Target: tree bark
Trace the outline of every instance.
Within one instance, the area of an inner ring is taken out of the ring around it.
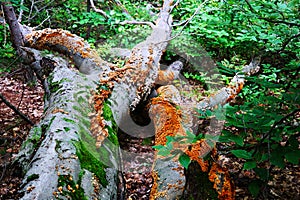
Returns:
[[[14,47],[18,49],[20,47],[24,45],[24,39],[20,29],[19,23],[17,19],[15,14],[14,9],[8,2],[4,2],[0,3],[2,4],[5,17],[5,19],[9,26],[11,33],[11,39]]]
[[[104,147],[98,149],[88,148],[93,145],[93,139],[87,139],[90,135],[90,114],[93,113],[93,108],[89,101],[91,94],[89,90],[96,87],[93,81],[88,76],[84,76],[67,67],[67,62],[61,59],[53,58],[57,66],[48,79],[49,86],[51,94],[46,102],[45,112],[42,121],[35,127],[31,131],[18,156],[17,161],[22,167],[25,173],[21,192],[25,193],[22,199],[43,199],[62,198],[83,199],[85,198],[116,199],[117,171],[116,173],[117,166],[113,167],[114,162],[108,168],[101,157],[101,153],[104,153],[112,159],[118,160],[118,146]]]
[[[39,124],[31,130],[30,134],[16,160],[24,170],[24,180],[22,185],[23,199],[50,199],[54,198],[93,199],[117,199],[117,171],[122,170],[117,133],[117,128],[124,128],[124,122],[130,117],[130,113],[136,109],[139,104],[147,98],[157,81],[165,81],[164,76],[175,79],[183,64],[176,63],[162,74],[159,63],[171,37],[172,26],[172,19],[170,15],[172,1],[165,0],[159,16],[151,34],[146,40],[133,47],[125,65],[120,69],[113,65],[102,60],[97,54],[83,39],[64,30],[56,29],[46,29],[38,31],[32,31],[24,26],[20,26],[18,31],[13,32],[14,26],[10,26],[12,33],[18,32],[23,33],[25,37],[17,35],[14,44],[21,50],[24,61],[31,66],[42,81],[47,95],[45,99],[45,112],[43,118]],[[180,95],[175,87],[166,86],[159,89],[160,96],[151,99],[150,112],[155,128],[156,135],[155,144],[163,146],[167,145],[167,136],[186,136],[186,131],[191,129],[190,124],[182,118],[180,111],[176,106]],[[151,199],[177,199],[183,195],[185,183],[184,169],[177,158],[167,159],[157,154],[153,167],[154,184],[151,193]],[[216,95],[197,103],[196,109],[213,109],[215,105],[224,103],[234,97],[240,90],[244,82],[244,78],[236,77],[233,82],[232,87],[224,88]],[[197,162],[204,171],[207,164],[202,159],[205,154],[213,148],[209,142],[203,140],[191,145],[175,143],[180,151],[184,152]],[[69,69],[65,60],[51,56],[41,56],[38,50],[49,49],[68,55],[74,62],[79,71]],[[228,178],[228,174],[220,169],[222,176]],[[20,37],[25,39],[25,45],[19,42]],[[224,197],[223,191],[217,191],[218,195]],[[232,192],[232,187],[228,186],[228,190]]]
[[[11,28],[12,34],[24,34],[25,46],[18,41],[14,42],[17,48],[21,49],[21,54],[25,63],[30,64],[44,84],[46,91],[45,112],[42,121],[31,130],[30,134],[16,160],[22,167],[25,174],[21,192],[25,193],[22,199],[82,198],[86,196],[90,198],[94,197],[102,199],[116,199],[117,184],[116,172],[119,168],[119,148],[115,128],[112,124],[119,123],[130,110],[134,110],[137,105],[151,90],[158,74],[160,58],[167,45],[171,32],[171,19],[169,14],[171,3],[167,0],[162,8],[161,14],[151,35],[143,42],[139,44],[132,50],[128,61],[123,69],[119,70],[111,64],[105,62],[80,38],[66,31],[57,29],[46,29],[39,31],[32,31],[26,27],[15,24],[21,29],[15,31]],[[72,58],[80,72],[76,72],[68,68],[66,62],[53,56],[43,57],[38,50],[49,49],[60,52]],[[90,89],[96,91],[98,86],[108,86],[107,91],[101,90],[91,94]],[[44,60],[50,60],[50,72]],[[115,116],[108,116],[108,112],[113,112]],[[101,79],[99,84],[99,75]]]

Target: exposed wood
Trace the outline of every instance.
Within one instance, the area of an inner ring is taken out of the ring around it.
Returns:
[[[252,60],[249,64],[249,65],[244,66],[244,67],[241,72],[235,75],[232,79],[228,87],[224,87],[222,88],[213,95],[209,97],[206,98],[197,104],[197,109],[201,110],[212,109],[216,106],[225,104],[225,103],[230,101],[236,97],[242,89],[245,83],[245,76],[249,76],[254,74],[258,72],[260,68],[259,66],[260,62],[260,57],[257,57]]]
[[[13,40],[15,45],[23,51],[25,59],[34,69],[47,88],[48,83],[56,85],[56,89],[51,88],[46,89],[47,94],[45,119],[38,125],[40,137],[38,149],[34,149],[34,128],[29,141],[29,147],[25,147],[18,157],[25,167],[31,165],[26,173],[23,185],[24,199],[31,199],[35,198],[48,199],[60,196],[59,179],[65,177],[72,177],[78,184],[82,181],[79,175],[79,171],[85,171],[86,185],[80,185],[87,194],[104,199],[113,199],[116,194],[116,170],[120,168],[120,164],[117,138],[113,138],[116,130],[115,124],[120,127],[122,123],[138,105],[148,97],[155,84],[166,84],[178,76],[183,64],[179,61],[174,63],[164,72],[160,71],[160,59],[168,44],[171,39],[172,19],[170,13],[172,9],[172,1],[165,0],[155,25],[151,25],[152,33],[142,42],[136,45],[127,56],[128,60],[122,69],[102,60],[98,54],[81,38],[67,31],[59,29],[47,29],[35,31],[13,23],[17,20],[10,16],[5,16],[12,24],[11,31],[18,34]],[[180,103],[180,94],[174,86],[167,85],[158,89],[159,96],[151,99],[150,112],[156,131],[155,144],[164,146],[167,142],[166,136],[180,136],[185,137],[191,128],[188,115],[184,120],[184,111]],[[185,182],[184,169],[179,162],[178,157],[156,155],[153,170],[154,183],[151,192],[151,199],[177,199],[183,194]],[[221,166],[213,165],[208,171],[208,162],[203,161],[202,157],[214,148],[214,141],[201,140],[191,145],[184,142],[174,142],[174,151],[180,151],[189,155],[191,159],[197,161],[204,172],[210,173],[210,181],[215,182],[214,186],[220,198],[231,199],[234,192],[228,173]],[[191,108],[190,114],[196,109],[212,109],[219,104],[223,104],[234,98],[241,90],[245,82],[244,76],[236,75],[232,81],[230,86],[222,89],[215,95],[207,98],[200,102],[194,102],[197,106]],[[80,72],[68,69],[64,61],[55,59],[53,64],[56,68],[47,81],[47,74],[43,68],[45,64],[38,50],[48,49],[60,52],[70,57]],[[96,172],[84,167],[84,163],[80,161],[80,154],[89,152],[92,158],[97,160],[97,165],[109,165],[95,183],[101,186],[100,192],[89,191],[89,188],[96,188],[92,179]],[[249,74],[256,70],[258,62],[244,68],[243,74]],[[227,187],[221,188],[216,183],[221,177],[225,177]],[[6,13],[12,13],[13,9],[6,6]],[[38,175],[37,179],[31,180],[32,175]],[[48,169],[32,167],[41,165]],[[66,81],[65,77],[72,77],[71,81]],[[229,196],[223,191],[224,188],[229,192]],[[69,119],[60,124],[59,120]],[[66,165],[71,169],[63,170]],[[86,87],[94,89],[92,93]],[[45,188],[51,188],[44,193]],[[111,112],[114,117],[108,116]],[[25,48],[23,42],[23,37],[25,41]],[[90,97],[92,101],[87,102]]]
[[[38,49],[38,50],[47,49],[60,52],[70,57],[74,62],[81,72],[85,74],[93,74],[101,72],[99,71],[109,70],[108,64],[100,58],[96,51],[91,48],[90,45],[81,38],[67,31],[60,29],[52,29],[48,28],[40,31],[33,31],[25,36],[26,41],[26,45],[31,48]]]
[[[47,109],[44,120],[39,125],[42,131],[38,149],[34,150],[34,139],[36,132],[32,132],[27,144],[19,154],[18,160],[27,171],[25,177],[22,191],[26,193],[22,199],[30,199],[34,198],[47,199],[61,196],[60,191],[64,191],[69,188],[58,187],[60,178],[70,176],[75,181],[80,181],[78,174],[84,165],[76,159],[76,155],[80,158],[78,151],[87,152],[91,151],[77,149],[79,145],[74,146],[71,141],[81,143],[87,142],[81,132],[83,126],[85,130],[92,129],[85,134],[95,135],[96,142],[83,147],[92,149],[95,144],[99,150],[108,151],[109,159],[114,169],[118,169],[118,157],[108,144],[103,142],[110,133],[106,134],[108,123],[103,117],[103,104],[98,106],[98,101],[95,94],[93,103],[97,113],[86,113],[82,116],[78,116],[74,107],[88,108],[89,104],[82,105],[80,98],[83,94],[89,95],[89,91],[81,91],[85,87],[79,88],[85,83],[84,76],[95,87],[93,81],[97,81],[100,74],[100,84],[110,84],[108,94],[99,102],[110,101],[122,105],[117,114],[116,121],[129,111],[130,104],[133,110],[139,102],[143,100],[144,96],[149,94],[158,75],[160,58],[167,45],[166,41],[170,38],[171,32],[170,1],[166,1],[151,35],[143,42],[137,45],[132,51],[128,61],[123,68],[119,70],[114,66],[103,61],[95,51],[81,38],[67,31],[56,29],[46,29],[38,31],[33,31],[25,26],[21,26],[21,31],[25,35],[26,47],[22,47],[26,62],[37,69],[36,71],[41,78],[46,75],[43,68],[43,59],[37,50],[48,49],[60,52],[72,58],[79,71],[85,75],[83,76],[66,69],[64,62],[56,60],[54,64],[56,68],[47,83],[57,85],[58,90],[49,87],[49,95],[45,104]],[[97,195],[104,199],[114,199],[116,185],[115,180],[116,175],[113,171],[109,173],[105,173],[110,187],[105,186],[105,178],[101,177],[99,181],[102,188],[98,194],[90,193],[86,195]],[[84,120],[74,124],[70,122],[85,118],[89,114],[91,126],[86,128],[87,124],[81,124]],[[86,170],[85,183],[90,185],[91,172]],[[68,72],[72,79],[72,83],[65,81],[64,76],[68,77]],[[68,119],[66,124],[57,126],[63,118]],[[83,190],[88,190],[87,185],[82,185]],[[69,168],[70,170],[60,171],[64,168]],[[35,180],[30,180],[32,176],[36,176]],[[42,192],[46,187],[48,192]],[[99,92],[102,96],[105,91]],[[34,166],[46,166],[42,168]],[[28,163],[32,166],[27,168]],[[65,100],[69,104],[64,104]],[[62,147],[67,149],[62,151]],[[61,127],[67,127],[62,130]]]
[[[174,86],[170,85],[164,86],[158,89],[158,97],[152,99],[150,109],[151,117],[155,125],[155,145],[161,145],[166,146],[167,142],[167,137],[183,137],[183,140],[176,141],[172,143],[173,149],[169,156],[158,156],[157,151],[153,167],[153,177],[154,181],[151,193],[150,199],[178,199],[183,195],[185,182],[184,169],[179,162],[178,157],[174,152],[178,151],[189,156],[191,160],[196,161],[203,172],[207,173],[209,181],[213,182],[213,187],[216,191],[219,199],[234,199],[235,193],[234,187],[228,171],[214,161],[210,162],[202,160],[210,151],[216,161],[217,155],[214,148],[217,141],[205,139],[198,140],[196,143],[191,144],[184,141],[184,137],[188,137],[186,131],[191,131],[190,121],[192,121],[191,117],[193,109],[207,110],[208,109],[212,110],[219,105],[223,105],[236,97],[241,90],[245,82],[244,75],[251,75],[259,71],[260,58],[256,58],[249,64],[244,67],[240,75],[236,75],[232,80],[229,86],[222,88],[214,95],[205,99],[198,103],[196,108],[190,107],[181,107],[181,99],[179,91]],[[191,111],[184,114],[184,109],[188,109]],[[168,173],[172,170],[172,176]],[[212,133],[213,136],[218,133]]]

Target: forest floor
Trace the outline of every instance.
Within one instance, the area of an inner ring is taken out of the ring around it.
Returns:
[[[0,199],[19,199],[19,191],[22,180],[22,174],[18,167],[13,164],[14,158],[20,149],[22,143],[26,138],[32,126],[25,122],[0,100]],[[16,107],[35,123],[38,123],[43,114],[43,90],[40,84],[33,86],[29,86],[23,82],[19,77],[10,77],[7,75],[0,77],[0,92],[8,101]],[[299,166],[286,165],[285,169],[272,168],[271,173],[271,178],[264,190],[264,192],[260,194],[258,199],[300,199],[300,171]],[[244,160],[238,159],[231,155],[227,155],[226,159],[226,165],[231,173],[236,187],[236,199],[254,199],[247,190],[249,183],[256,178],[254,171],[246,171],[242,170]],[[132,174],[129,172],[124,174],[126,182],[127,194],[127,199],[147,199],[150,188],[152,182],[150,172],[142,173],[136,173]],[[137,138],[131,145],[126,142],[128,146],[123,148],[133,149],[133,151],[140,151],[146,154],[153,154],[152,147],[137,145],[141,143]],[[140,163],[127,163],[128,166],[133,168]]]

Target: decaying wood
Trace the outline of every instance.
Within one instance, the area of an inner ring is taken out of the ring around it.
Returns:
[[[17,157],[16,162],[18,162],[24,171],[25,175],[19,192],[23,193],[22,199],[57,199],[55,198],[67,199],[71,192],[77,195],[85,195],[91,198],[108,199],[116,199],[116,171],[117,167],[103,168],[98,167],[98,178],[90,168],[84,166],[81,159],[82,146],[81,141],[85,134],[91,134],[89,130],[89,115],[92,111],[92,108],[88,101],[91,95],[87,87],[96,88],[95,84],[84,76],[67,67],[67,62],[61,59],[53,58],[57,66],[51,76],[51,80],[48,79],[50,85],[56,85],[56,88],[51,87],[51,95],[46,99],[44,116],[38,125],[31,130],[29,135]],[[117,154],[113,151],[109,156],[113,159],[118,160]],[[98,157],[90,155],[88,159],[96,159],[100,160],[100,154]]]
[[[182,125],[181,111],[176,108],[172,103],[176,102],[179,97],[180,99],[179,92],[174,92],[173,90],[167,98],[164,94],[159,92],[160,96],[152,99],[150,108],[149,112],[155,126],[156,131],[155,134],[155,145],[166,145],[167,140],[166,137],[169,136],[185,136],[185,131]],[[152,171],[153,181],[153,185],[151,190],[150,199],[175,199],[181,196],[184,190],[185,182],[184,169],[181,165],[178,160],[178,156],[170,160],[165,161],[163,156],[159,156],[156,153],[155,157]],[[183,148],[178,145],[175,149],[179,149]],[[172,88],[167,88],[167,90],[171,90],[174,88],[170,86]]]
[[[249,65],[244,66],[244,67],[241,72],[241,73],[236,74],[231,81],[229,85],[229,87],[224,87],[222,88],[212,96],[206,98],[197,104],[197,109],[200,110],[211,109],[218,105],[221,105],[227,102],[228,102],[236,97],[242,89],[244,84],[245,84],[245,76],[248,76],[254,74],[258,72],[260,68],[259,65],[260,61],[260,57],[257,57],[252,60]]]
[[[71,177],[75,182],[79,182],[79,171],[84,170],[85,174],[83,178],[88,180],[79,187],[84,188],[86,195],[114,199],[116,195],[116,172],[119,162],[118,154],[108,147],[104,142],[109,136],[108,127],[115,123],[119,126],[129,115],[150,93],[155,84],[167,84],[178,76],[183,64],[179,61],[174,63],[164,72],[160,71],[160,59],[171,38],[172,20],[170,13],[172,9],[172,1],[165,0],[155,25],[151,25],[152,29],[151,35],[132,49],[125,65],[120,69],[113,65],[102,60],[98,54],[81,38],[67,31],[59,29],[46,29],[38,31],[33,31],[25,26],[20,26],[20,32],[25,36],[17,35],[14,44],[19,46],[27,63],[33,67],[44,84],[46,89],[48,83],[43,70],[43,58],[37,50],[48,49],[62,53],[70,57],[74,62],[79,71],[78,73],[66,68],[66,63],[60,60],[55,61],[56,68],[53,75],[57,82],[64,79],[57,74],[70,75],[76,77],[69,83],[63,83],[57,84],[63,88],[56,91],[47,89],[48,98],[46,104],[48,109],[43,120],[37,127],[42,130],[39,142],[40,146],[34,153],[34,141],[29,141],[29,147],[23,149],[18,157],[19,161],[23,161],[24,168],[28,169],[23,185],[24,199],[32,199],[37,198],[48,199],[60,197],[62,188],[57,188],[60,176]],[[180,110],[180,94],[174,86],[164,86],[158,89],[159,96],[151,99],[150,112],[156,130],[155,145],[166,145],[166,136],[186,136],[186,131],[190,131],[189,117],[184,118],[184,110]],[[169,160],[156,154],[156,158],[153,167],[153,175],[154,183],[151,192],[151,199],[177,199],[183,194],[185,183],[184,169],[180,164],[177,156]],[[202,170],[209,173],[209,180],[215,183],[215,188],[220,198],[232,199],[235,191],[230,183],[228,172],[215,163],[208,172],[208,163],[202,160],[203,156],[214,148],[214,141],[201,140],[191,145],[184,143],[174,143],[174,150],[179,150],[189,155],[191,159],[198,162]],[[109,184],[114,185],[109,188],[100,180],[92,182],[93,174],[89,170],[81,168],[81,164],[76,155],[78,150],[73,143],[82,140],[82,136],[75,131],[84,130],[95,138],[96,150],[107,148],[114,168],[106,168],[106,174],[101,178],[109,180]],[[201,110],[212,109],[218,105],[226,103],[235,97],[241,90],[245,81],[243,76],[237,75],[232,81],[229,87],[223,88],[213,96],[207,98],[200,102],[195,102],[196,107],[190,109],[197,109]],[[113,119],[104,119],[104,104],[108,104],[113,114]],[[243,73],[248,75],[256,70],[257,62],[244,68]],[[79,103],[83,93],[87,97],[92,96],[92,106],[87,102]],[[84,109],[88,107],[91,111],[79,116],[74,107]],[[220,176],[225,178],[225,186],[220,188],[217,182],[221,180]],[[89,187],[96,189],[97,185],[101,185],[101,192],[89,191]],[[63,128],[57,126],[59,119],[69,119],[63,123]],[[84,83],[95,91],[93,92],[87,91],[84,85],[77,83]],[[45,169],[31,167],[36,165],[45,166]],[[34,137],[34,130],[32,130],[30,139]],[[89,128],[83,121],[88,120]],[[98,86],[91,82],[98,81]],[[51,179],[51,183],[44,181]],[[65,165],[70,168],[65,170]],[[36,178],[32,181],[33,174]],[[63,92],[62,96],[57,92]]]
[[[57,84],[58,90],[49,89],[46,105],[47,110],[44,120],[34,129],[29,137],[28,142],[18,156],[18,160],[27,171],[25,177],[22,190],[25,194],[23,199],[30,199],[34,198],[49,199],[63,195],[71,188],[65,187],[58,187],[60,177],[67,177],[75,182],[80,181],[78,173],[83,170],[77,156],[78,149],[72,144],[82,139],[80,134],[76,134],[76,130],[87,128],[85,124],[81,124],[76,117],[84,119],[88,116],[79,116],[73,108],[84,106],[88,108],[88,105],[77,105],[82,93],[87,95],[89,91],[82,92],[82,88],[77,88],[76,80],[83,84],[85,76],[90,82],[96,81],[100,75],[100,84],[108,86],[108,91],[99,91],[100,99],[94,94],[94,106],[96,113],[89,114],[92,134],[97,131],[95,146],[109,148],[102,143],[108,135],[105,131],[109,123],[102,117],[103,111],[103,104],[97,104],[98,100],[113,102],[111,108],[114,112],[115,121],[121,120],[124,114],[128,114],[130,107],[133,111],[137,105],[150,91],[158,75],[159,63],[162,54],[166,47],[171,34],[171,18],[169,12],[171,8],[171,1],[165,1],[158,19],[151,35],[143,42],[139,44],[133,49],[125,66],[120,71],[112,65],[103,61],[97,54],[83,39],[67,31],[59,29],[46,29],[38,31],[34,31],[25,26],[20,26],[21,31],[24,35],[25,46],[19,45],[27,64],[34,67],[40,79],[46,80],[45,84]],[[76,66],[84,76],[66,69],[62,61],[54,61],[55,69],[49,80],[45,77],[43,59],[45,59],[37,50],[47,49],[60,52],[72,58]],[[114,199],[115,190],[103,185],[99,194],[92,192],[86,195],[99,195],[107,199]],[[85,169],[86,176],[81,178],[87,179],[84,184],[91,184],[91,172]],[[110,184],[117,185],[114,181],[115,174],[113,171],[110,175],[106,174]],[[34,139],[39,133],[38,149],[34,150]],[[75,77],[70,83],[64,81],[63,75]],[[58,123],[60,119],[68,119],[64,125]],[[118,158],[111,154],[112,162],[118,162]],[[78,187],[88,190],[87,185],[82,185]],[[117,170],[117,164],[112,163]],[[94,126],[93,121],[99,124]],[[96,87],[92,83],[91,88]],[[46,166],[41,168],[36,166]],[[66,100],[67,104],[62,103]],[[93,131],[94,127],[98,127]]]
[[[40,31],[33,31],[25,36],[26,46],[36,49],[40,50],[47,49],[60,52],[67,56],[71,57],[75,64],[78,68],[80,72],[88,75],[93,74],[97,74],[101,72],[101,71],[110,70],[108,64],[100,58],[96,51],[91,48],[89,44],[82,39],[82,38],[70,33],[71,32],[60,29],[52,29],[48,28]]]
[[[152,99],[149,112],[150,112],[155,125],[155,145],[166,145],[167,140],[167,136],[180,136],[187,137],[186,131],[191,131],[191,127],[188,123],[192,120],[189,116],[185,116],[189,120],[183,120],[183,109],[187,107],[181,107],[180,103],[182,103],[179,91],[173,85],[167,85],[158,90],[159,96]],[[208,173],[209,181],[213,182],[213,186],[217,193],[219,199],[234,199],[235,195],[235,191],[228,170],[222,167],[216,162],[209,163],[208,161],[204,161],[203,159],[210,151],[214,160],[218,160],[215,148],[216,141],[212,140],[202,139],[192,144],[187,143],[182,140],[179,142],[173,142],[174,152],[179,150],[181,152],[189,156],[191,160],[197,161],[203,173],[204,172]],[[179,164],[178,155],[174,157],[172,153],[168,156],[156,156],[153,167],[153,176],[154,182],[151,191],[150,199],[177,199],[181,197],[183,193],[185,184],[184,171],[183,167]],[[205,110],[209,109],[211,110],[220,105],[223,105],[236,97],[243,87],[245,81],[244,76],[256,73],[259,69],[259,59],[254,59],[250,64],[244,67],[241,74],[234,77],[231,81],[228,87],[221,88],[216,94],[206,98],[200,102],[196,104],[196,107],[190,107],[190,114],[193,109]],[[173,171],[172,176],[169,176],[168,172]]]

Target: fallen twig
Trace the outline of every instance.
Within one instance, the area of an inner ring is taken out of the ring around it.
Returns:
[[[5,97],[0,93],[0,99],[10,108],[17,114],[20,116],[27,122],[31,125],[34,125],[34,123],[24,114],[13,105],[8,101],[7,101]]]

